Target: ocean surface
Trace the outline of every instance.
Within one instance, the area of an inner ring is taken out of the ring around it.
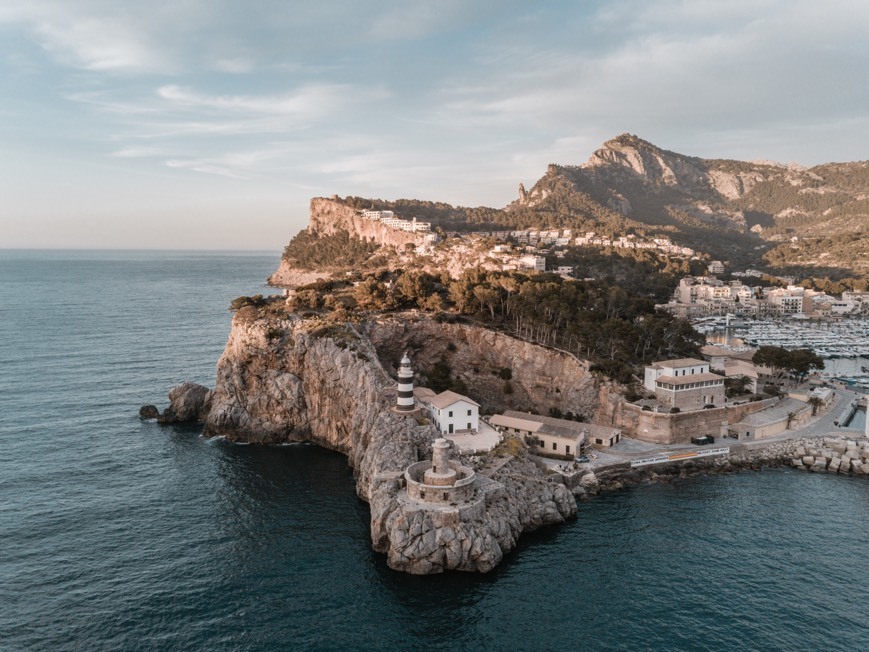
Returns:
[[[351,473],[342,455],[305,445],[265,448],[204,440],[195,427],[161,427],[136,416],[143,402],[165,407],[168,387],[188,379],[210,385],[231,324],[227,305],[237,295],[267,292],[263,280],[277,266],[278,254],[162,252],[0,252],[0,650],[691,650],[869,650],[869,548],[869,480],[777,470],[696,479],[630,489],[582,503],[577,520],[526,536],[498,569],[487,575],[408,576],[391,571],[370,547],[367,505],[356,497]]]

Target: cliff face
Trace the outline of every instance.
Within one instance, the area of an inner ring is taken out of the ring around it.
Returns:
[[[609,393],[618,394],[610,383],[604,382],[590,373],[589,363],[565,352],[539,346],[497,332],[471,325],[439,323],[427,318],[401,316],[395,317],[387,316],[366,324],[366,334],[382,359],[395,367],[403,351],[409,350],[419,371],[428,372],[437,362],[444,360],[452,370],[454,377],[463,381],[481,404],[483,411],[492,413],[508,409],[517,409],[546,414],[551,409],[600,418],[607,414]]]
[[[408,244],[419,245],[424,243],[424,235],[417,233],[412,233],[391,228],[378,221],[369,220],[356,214],[356,210],[334,199],[320,198],[313,198],[310,203],[310,219],[308,229],[313,233],[324,235],[330,235],[343,230],[360,239],[366,240],[373,239],[380,244],[396,248],[401,248]]]
[[[513,460],[481,472],[477,493],[481,507],[470,511],[459,508],[425,509],[402,497],[403,471],[410,464],[430,457],[431,443],[437,434],[431,425],[421,425],[412,417],[396,414],[388,409],[395,403],[395,383],[384,371],[371,344],[350,326],[314,324],[295,318],[245,320],[236,315],[227,347],[218,365],[217,380],[205,429],[207,436],[225,435],[229,440],[272,444],[293,441],[309,441],[346,454],[355,474],[358,495],[370,503],[373,548],[386,554],[390,567],[419,575],[447,570],[490,571],[514,547],[520,534],[545,524],[558,523],[574,515],[577,505],[565,486],[550,482],[532,465]]]
[[[327,236],[346,231],[352,237],[367,241],[373,241],[401,252],[406,245],[411,244],[415,247],[424,244],[424,234],[407,232],[391,228],[378,221],[369,220],[358,215],[356,210],[336,199],[322,198],[313,198],[310,203],[310,217],[307,229],[312,234]],[[329,272],[298,269],[282,258],[279,269],[269,277],[268,282],[272,286],[291,287],[298,287],[329,276]]]

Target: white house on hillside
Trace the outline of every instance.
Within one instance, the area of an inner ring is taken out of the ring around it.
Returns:
[[[449,434],[461,432],[476,432],[479,428],[479,404],[467,397],[448,390],[438,394],[427,388],[415,388],[414,393],[421,407],[426,410],[442,434]]]

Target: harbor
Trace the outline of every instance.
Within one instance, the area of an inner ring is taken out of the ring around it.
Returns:
[[[787,349],[810,348],[825,360],[825,369],[818,373],[819,378],[826,381],[842,383],[857,391],[869,392],[869,317],[854,317],[834,321],[796,318],[771,320],[731,319],[727,317],[695,319],[692,323],[697,330],[705,335],[708,343],[728,347],[736,351],[745,350],[762,346],[779,346]]]

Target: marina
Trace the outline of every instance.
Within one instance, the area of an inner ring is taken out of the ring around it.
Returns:
[[[869,391],[869,317],[853,317],[835,321],[810,319],[737,320],[726,317],[708,317],[693,321],[694,328],[706,336],[708,343],[731,348],[736,351],[763,346],[779,346],[787,349],[810,348],[825,360],[825,369],[818,374],[821,379],[843,383],[857,390]]]

